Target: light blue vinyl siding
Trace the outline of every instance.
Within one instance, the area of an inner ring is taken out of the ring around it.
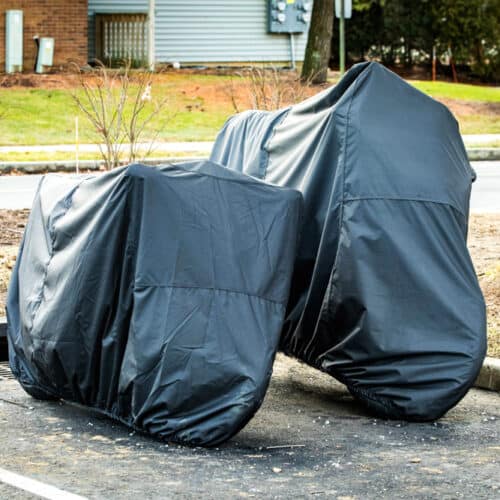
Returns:
[[[218,62],[243,62],[290,61],[290,43],[288,35],[272,34],[267,33],[267,0],[215,0],[211,1],[193,0],[178,1],[172,0],[156,0],[155,46],[157,62],[169,62],[178,61],[182,64]],[[93,13],[127,13],[148,12],[148,0],[89,0],[89,57],[92,58],[94,53],[94,36]],[[305,33],[295,35],[295,56],[298,61],[303,60],[307,37]]]

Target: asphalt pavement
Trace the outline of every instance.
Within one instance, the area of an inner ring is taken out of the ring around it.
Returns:
[[[472,162],[473,167],[476,171],[478,177],[473,186],[471,201],[471,212],[500,212],[500,162]],[[42,176],[40,175],[23,175],[19,176],[0,176],[0,209],[13,209],[30,208],[39,182]]]
[[[277,358],[270,387],[261,409],[247,427],[225,445],[212,449],[189,448],[150,439],[87,409],[61,402],[35,401],[22,391],[17,382],[8,378],[8,369],[0,369],[0,499],[19,499],[38,498],[44,491],[53,493],[45,498],[69,498],[73,494],[92,499],[181,498],[333,498],[339,500],[384,499],[489,499],[500,498],[500,393],[474,389],[441,420],[431,423],[412,423],[376,419],[356,402],[342,385],[325,375],[281,354]],[[500,212],[500,162],[472,164],[479,176],[472,193],[471,208],[473,212]],[[30,208],[41,175],[0,176],[0,208]]]
[[[471,212],[500,212],[500,162],[471,162],[477,174],[477,178],[473,185],[471,200]]]
[[[339,500],[388,499],[500,499],[500,393],[474,389],[441,420],[429,423],[413,423],[376,419],[354,400],[343,386],[328,376],[280,354],[277,358],[271,383],[262,408],[244,429],[226,444],[212,449],[191,448],[160,442],[133,432],[121,425],[86,409],[62,402],[44,402],[31,399],[14,380],[0,379],[0,498],[16,499],[35,498],[19,488],[28,486],[33,479],[43,483],[36,486],[40,492],[50,487],[58,487],[63,493],[49,498],[68,498],[68,492],[92,499],[237,498],[331,498]],[[19,475],[16,487],[4,483],[10,479],[2,470]]]

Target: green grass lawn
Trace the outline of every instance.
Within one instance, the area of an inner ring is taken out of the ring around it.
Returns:
[[[417,88],[421,91],[437,99],[442,98],[481,102],[500,102],[500,87],[485,86],[443,82],[421,81],[409,81],[409,83]]]
[[[146,139],[154,137],[163,141],[200,141],[213,140],[217,132],[224,122],[234,111],[227,91],[228,77],[209,75],[196,75],[179,73],[163,80],[161,84],[153,88],[154,95],[160,97],[169,96],[169,103],[163,112],[155,118],[153,126],[148,128]],[[92,143],[97,140],[96,135],[84,117],[77,111],[69,90],[57,90],[6,88],[0,90],[0,111],[4,113],[0,118],[0,145],[69,144],[74,142],[74,118],[77,113],[80,117],[80,143]],[[483,103],[500,103],[500,88],[437,82],[412,81],[411,84],[437,98],[446,98]],[[500,121],[497,114],[486,114],[479,112],[473,112],[458,116],[462,133],[500,133]]]
[[[0,110],[4,110],[4,114],[0,119],[0,145],[64,144],[73,143],[75,136],[75,116],[79,115],[80,143],[94,143],[97,137],[88,121],[77,108],[68,90],[18,89],[0,90]],[[153,125],[149,126],[145,138],[157,137],[161,141],[197,141],[214,140],[217,131],[232,113],[232,108],[229,102],[224,106],[215,106],[200,97],[186,96],[163,85],[157,92],[160,96],[169,95],[169,101],[162,112],[154,119]]]
[[[500,134],[500,118],[499,114],[495,115],[490,115],[474,113],[473,114],[459,115],[455,114],[460,126],[460,130],[462,134]]]

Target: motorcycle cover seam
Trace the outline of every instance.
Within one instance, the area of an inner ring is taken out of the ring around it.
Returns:
[[[134,288],[161,288],[184,289],[202,290],[209,291],[219,291],[227,293],[232,293],[240,295],[244,295],[250,297],[260,299],[264,301],[272,303],[283,307],[284,303],[280,301],[255,294],[243,291],[216,287],[206,287],[187,285],[151,284],[145,283],[136,283]]]

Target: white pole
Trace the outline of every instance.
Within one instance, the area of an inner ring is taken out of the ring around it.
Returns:
[[[76,166],[76,174],[79,174],[79,129],[78,116],[75,116],[75,146]]]
[[[345,72],[345,4],[345,0],[340,0],[340,13],[339,36],[339,60],[340,62],[339,67],[341,77]]]
[[[152,72],[155,68],[155,0],[149,0],[148,23],[148,58],[149,68]]]
[[[291,65],[291,69],[294,70],[296,69],[295,55],[295,51],[294,34],[292,33],[289,34],[290,46]]]

